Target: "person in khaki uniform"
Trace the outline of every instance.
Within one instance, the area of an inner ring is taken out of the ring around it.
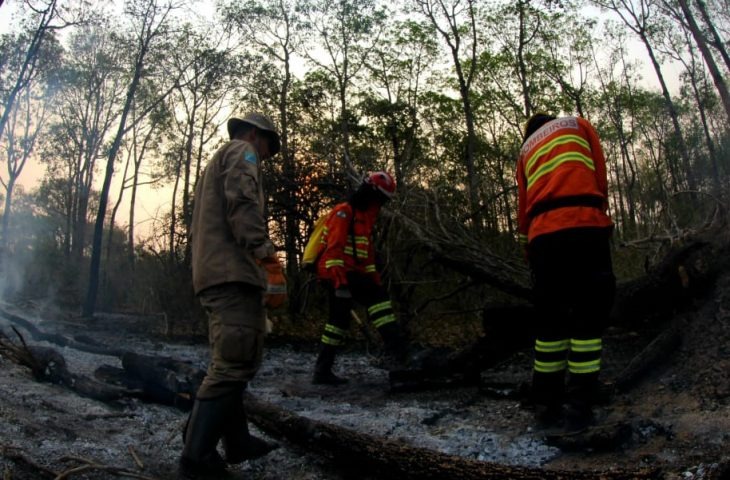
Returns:
[[[226,463],[237,463],[267,454],[275,446],[249,433],[242,395],[248,381],[253,378],[261,364],[266,320],[265,312],[267,276],[274,272],[280,276],[281,268],[272,243],[268,237],[263,208],[264,199],[260,163],[278,153],[280,146],[279,136],[271,120],[259,113],[251,113],[241,118],[230,118],[227,124],[230,140],[215,153],[196,185],[191,230],[193,287],[209,317],[209,340],[211,348],[211,360],[205,377],[197,393],[193,408],[183,434],[185,444],[179,463],[179,478],[218,478],[226,469]],[[221,458],[216,449],[219,439],[223,444],[225,459]]]

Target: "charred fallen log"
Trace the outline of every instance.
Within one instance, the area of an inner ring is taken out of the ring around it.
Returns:
[[[201,382],[205,372],[189,363],[165,357],[142,355],[132,352],[102,345],[89,338],[80,337],[83,341],[75,340],[59,334],[44,332],[28,319],[6,308],[0,307],[0,315],[29,332],[35,340],[45,341],[80,351],[119,358],[122,363],[122,369],[105,365],[99,366],[94,375],[100,381],[70,373],[67,369],[65,360],[61,354],[52,348],[35,346],[27,347],[17,329],[24,348],[14,347],[5,336],[6,351],[18,352],[14,362],[30,367],[37,379],[65,385],[85,396],[105,401],[117,399],[123,396],[133,396],[152,402],[175,406],[184,410],[190,408],[195,393]]]
[[[124,351],[99,344],[93,341],[85,342],[74,340],[59,334],[45,332],[37,327],[35,324],[18,313],[14,313],[8,308],[4,306],[0,306],[0,315],[4,317],[12,323],[21,327],[29,333],[34,340],[43,341],[89,353],[119,357],[123,355]]]
[[[700,239],[686,242],[673,248],[656,267],[650,269],[645,277],[618,285],[616,299],[611,317],[611,325],[655,332],[656,339],[649,343],[631,362],[629,366],[616,380],[616,387],[621,390],[629,389],[639,381],[646,372],[666,358],[681,340],[681,328],[671,319],[692,307],[693,302],[706,294],[718,275],[730,267],[730,244],[724,240],[712,241]],[[398,391],[413,391],[479,383],[479,373],[498,364],[518,352],[530,347],[533,342],[537,313],[532,304],[522,302],[485,307],[483,311],[483,327],[485,334],[469,347],[449,355],[441,355],[430,362],[409,371],[394,372],[390,375],[391,389]]]
[[[667,359],[671,357],[681,343],[683,329],[686,325],[686,320],[680,317],[673,320],[668,328],[659,333],[644,349],[635,356],[619,375],[614,383],[616,391],[623,392],[628,390],[641,380],[646,373]]]
[[[633,429],[631,424],[624,422],[618,422],[619,423],[604,424],[578,431],[553,434],[546,436],[546,443],[559,448],[564,451],[585,451],[589,449],[596,452],[605,451],[612,451],[618,449],[623,444],[630,439]]]
[[[517,305],[496,305],[483,310],[483,323],[484,335],[468,347],[454,352],[439,352],[427,351],[422,355],[414,359],[408,369],[388,373],[391,391],[402,392],[437,389],[468,385],[481,385],[481,373],[507,360],[517,352],[531,347],[534,337],[535,310],[531,305],[524,303]]]
[[[439,210],[439,203],[432,198],[423,198],[413,204],[420,204],[426,212],[423,219],[416,221],[401,212],[387,210],[382,215],[401,227],[406,234],[403,240],[417,249],[427,251],[434,261],[481,283],[492,286],[517,298],[528,298],[530,293],[529,272],[521,259],[504,257],[496,253],[479,238],[461,225],[455,224],[445,225]]]
[[[189,410],[192,406],[195,395],[205,374],[203,370],[196,368],[188,362],[176,360],[172,358],[137,354],[133,352],[126,352],[122,357],[122,368],[113,367],[106,365],[99,367],[95,372],[96,377],[108,383],[122,386],[131,390],[136,390],[140,392],[139,397],[146,401],[172,406],[184,410]]]
[[[251,420],[260,428],[275,436],[284,438],[298,446],[330,458],[346,469],[356,468],[359,475],[373,475],[377,478],[412,479],[442,479],[446,478],[473,479],[533,479],[537,480],[578,479],[637,479],[658,478],[658,472],[653,470],[619,471],[557,471],[505,465],[474,460],[446,454],[423,448],[414,447],[401,442],[360,433],[338,426],[308,419],[276,406],[262,402],[248,393],[244,401]]]
[[[75,391],[82,396],[106,402],[114,401],[126,396],[132,396],[134,392],[105,384],[84,376],[71,373],[67,368],[65,358],[57,351],[49,347],[27,345],[22,337],[16,330],[20,344],[13,343],[5,334],[0,333],[0,351],[17,364],[29,367],[36,380],[63,385]]]
[[[660,263],[648,271],[645,276],[618,285],[616,298],[611,319],[613,325],[630,325],[635,328],[638,324],[663,324],[676,312],[690,307],[693,300],[705,294],[719,272],[728,267],[724,257],[728,252],[728,246],[718,246],[703,240],[695,240],[670,250]]]
[[[205,372],[195,367],[190,363],[181,361],[168,357],[162,357],[143,355],[127,351],[122,357],[122,363],[125,374],[130,380],[141,383],[142,388],[153,401],[174,406],[186,410],[191,407],[196,392],[202,382]]]

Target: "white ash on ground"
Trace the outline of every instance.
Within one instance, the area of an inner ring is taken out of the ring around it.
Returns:
[[[730,330],[730,296],[720,296],[715,310],[700,315],[675,359],[634,390],[619,396],[598,411],[601,422],[627,421],[636,426],[630,438],[613,450],[569,452],[547,445],[530,412],[520,407],[518,400],[488,398],[475,387],[412,393],[389,393],[387,372],[372,367],[366,354],[351,350],[338,357],[336,371],[351,380],[344,387],[312,386],[309,380],[315,357],[314,348],[285,345],[268,348],[259,375],[249,384],[249,391],[260,398],[308,418],[450,454],[504,464],[567,470],[599,470],[645,466],[660,467],[665,478],[714,479],[725,463],[730,437],[730,401],[727,370],[717,371],[711,365],[699,370],[706,383],[695,379],[694,363],[705,365],[701,360],[692,360],[700,343],[708,351],[707,336],[719,344],[716,351],[722,366],[729,363],[726,346]],[[6,479],[36,479],[39,467],[59,473],[82,464],[82,459],[104,466],[121,468],[152,478],[174,478],[177,459],[182,447],[180,431],[187,414],[177,409],[130,399],[111,405],[81,397],[62,386],[39,383],[31,377],[29,370],[0,357],[0,470]],[[203,344],[169,343],[156,336],[140,333],[139,318],[117,316],[88,325],[72,322],[40,322],[39,327],[68,335],[85,334],[99,343],[147,355],[169,356],[205,368],[209,349]],[[241,478],[323,480],[353,478],[352,474],[297,446],[284,443],[267,457],[232,468]],[[55,348],[65,357],[70,372],[91,376],[100,365],[120,366],[120,359],[32,341],[27,334],[28,342]],[[529,355],[524,354],[512,365],[504,365],[485,375],[518,383],[529,377]],[[70,478],[119,478],[98,468],[75,474]],[[607,363],[629,361],[611,357],[610,337],[607,342]],[[9,323],[0,317],[0,328],[9,332]],[[253,425],[254,434],[267,437]],[[136,328],[127,328],[133,319]]]

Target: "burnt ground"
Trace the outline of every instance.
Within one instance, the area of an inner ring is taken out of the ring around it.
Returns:
[[[340,388],[313,386],[308,382],[314,358],[314,347],[277,342],[267,350],[262,369],[249,388],[254,395],[305,417],[455,455],[504,464],[569,471],[656,468],[660,479],[730,479],[730,274],[719,279],[714,289],[687,314],[681,346],[636,385],[596,411],[600,425],[625,425],[621,435],[607,446],[570,448],[551,445],[529,411],[516,398],[498,398],[475,386],[409,393],[390,393],[387,373],[372,367],[367,353],[355,350],[342,354],[336,370],[350,378],[350,384]],[[82,397],[64,387],[35,381],[28,370],[0,356],[0,479],[55,478],[43,468],[58,475],[84,465],[88,468],[58,478],[120,478],[108,468],[124,469],[143,478],[174,479],[175,465],[181,449],[180,430],[187,414],[179,409],[130,399],[110,404]],[[35,318],[40,329],[57,331],[70,337],[83,335],[103,344],[150,355],[169,356],[205,367],[208,347],[200,343],[168,341],[157,335],[156,319],[104,314],[90,326],[75,318],[46,310]],[[266,457],[231,469],[241,478],[324,480],[363,478],[357,471],[306,451],[303,447],[280,441],[283,446]],[[652,333],[613,328],[604,339],[604,380],[614,379],[651,338]],[[529,379],[531,358],[528,350],[482,374],[483,383],[516,385]],[[41,345],[54,346],[65,357],[70,372],[91,376],[100,365],[121,366],[118,358],[87,353],[28,340]],[[0,329],[9,333],[9,322],[0,316]],[[265,435],[253,426],[254,433]]]

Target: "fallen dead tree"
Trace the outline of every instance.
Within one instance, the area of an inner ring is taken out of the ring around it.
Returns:
[[[530,270],[521,256],[519,247],[514,246],[512,254],[500,253],[485,240],[483,233],[467,226],[465,221],[441,212],[441,204],[436,193],[411,189],[403,203],[410,205],[411,210],[387,209],[382,214],[397,229],[395,243],[403,250],[427,252],[431,260],[471,279],[474,283],[487,285],[518,300],[530,300]],[[664,253],[660,262],[652,266],[647,263],[645,276],[619,286],[617,304],[622,307],[618,318],[625,318],[625,312],[633,317],[633,311],[642,315],[650,312],[645,303],[663,292],[672,309],[687,298],[687,294],[711,280],[718,270],[728,268],[728,257],[718,255],[730,251],[730,239],[727,234],[726,209],[720,204],[703,225],[661,237],[650,237],[642,243],[659,245]],[[673,293],[680,293],[680,297],[667,297]],[[509,240],[500,243],[514,243]]]
[[[730,243],[725,235],[716,234],[714,241],[707,240],[710,235],[688,240],[671,248],[662,261],[641,278],[618,285],[616,299],[611,317],[611,325],[652,333],[655,337],[630,363],[626,370],[616,379],[616,387],[623,392],[638,383],[646,372],[670,356],[681,340],[682,327],[672,319],[688,310],[709,291],[718,275],[730,268]],[[423,365],[407,371],[390,373],[391,389],[401,392],[443,388],[460,385],[479,384],[479,373],[506,360],[517,352],[530,348],[533,341],[537,312],[531,304],[522,300],[512,304],[490,305],[483,309],[483,323],[484,335],[468,347],[457,352],[428,359]]]
[[[627,391],[642,379],[646,373],[651,370],[673,354],[680,345],[682,337],[682,330],[686,327],[687,323],[684,318],[678,317],[672,321],[670,326],[661,332],[640,352],[635,356],[619,375],[614,383],[616,391],[621,392]]]
[[[446,225],[440,216],[438,203],[429,198],[424,198],[414,204],[420,205],[424,212],[424,221],[416,221],[403,213],[389,210],[382,213],[385,218],[402,227],[408,242],[414,244],[414,248],[426,250],[433,260],[480,283],[492,286],[518,298],[528,298],[530,293],[529,271],[520,259],[509,259],[495,253],[468,230],[452,224]]]
[[[22,453],[21,449],[13,446],[0,444],[0,458],[6,458],[20,465],[25,470],[35,478],[40,478],[58,480],[65,480],[71,478],[75,475],[94,471],[101,472],[110,475],[127,478],[133,478],[141,480],[160,480],[160,479],[124,468],[106,465],[100,463],[90,459],[76,456],[64,456],[59,459],[59,462],[68,463],[73,461],[76,465],[64,468],[61,472],[57,472],[32,460]],[[145,466],[136,461],[138,467],[141,469]]]
[[[192,407],[193,400],[196,392],[202,382],[205,372],[189,363],[181,361],[168,357],[162,357],[138,354],[133,352],[126,352],[122,357],[122,365],[125,378],[130,382],[139,384],[142,389],[146,394],[146,398],[155,402],[173,406],[186,410]]]
[[[72,348],[84,352],[102,355],[121,357],[125,352],[122,350],[102,345],[78,341],[59,334],[46,332],[40,329],[31,321],[25,318],[18,312],[13,312],[5,305],[0,305],[0,315],[4,317],[14,324],[23,328],[36,340],[49,342],[59,346]]]
[[[19,331],[12,327],[21,344],[16,344],[0,331],[0,352],[4,353],[16,363],[30,368],[35,378],[42,381],[65,385],[83,396],[103,401],[111,401],[126,397],[135,397],[151,402],[174,406],[186,410],[190,408],[195,393],[205,373],[191,364],[166,357],[144,355],[125,350],[87,342],[80,342],[59,334],[46,332],[39,328],[29,319],[4,307],[0,307],[0,315],[30,333],[34,339],[85,352],[119,358],[123,364],[121,369],[107,365],[102,365],[94,372],[97,380],[68,372],[64,356],[52,347],[28,346]]]
[[[596,479],[641,479],[658,478],[659,471],[646,469],[631,471],[608,470],[604,471],[561,471],[512,466],[474,460],[442,453],[427,449],[410,446],[402,442],[371,436],[334,425],[308,419],[271,404],[260,401],[248,393],[244,401],[251,420],[264,431],[331,459],[346,469],[356,470],[360,476],[374,475],[378,478],[411,479],[432,479],[457,478],[465,480],[474,479],[517,479],[521,480]]]
[[[28,367],[36,379],[46,382],[63,385],[75,391],[82,396],[106,402],[114,401],[126,396],[134,396],[136,392],[106,384],[84,376],[71,373],[67,368],[65,358],[57,351],[49,347],[27,345],[24,339],[17,330],[13,328],[19,340],[19,344],[14,342],[0,331],[0,352],[15,363]]]
[[[111,356],[120,356],[123,368],[101,365],[95,372],[95,379],[73,373],[68,370],[66,360],[60,352],[50,347],[28,345],[17,328],[11,327],[18,339],[14,342],[0,330],[0,353],[15,363],[29,368],[32,374],[37,380],[65,386],[82,396],[106,402],[111,402],[127,397],[133,397],[148,401],[177,407],[186,410],[190,408],[196,391],[202,381],[205,372],[188,363],[165,357],[143,355],[128,351],[99,347],[95,348],[93,353],[106,352]],[[44,333],[27,320],[17,315],[12,315],[9,319],[34,332],[39,339],[53,339],[70,348],[76,348],[75,343],[60,335]]]
[[[483,336],[463,350],[429,358],[420,367],[390,374],[391,390],[400,392],[424,390],[479,384],[481,372],[507,360],[516,353],[531,346],[537,314],[531,303],[529,271],[522,258],[509,258],[497,254],[472,230],[440,213],[438,200],[421,192],[411,192],[420,197],[410,205],[419,205],[422,211],[414,212],[391,211],[387,213],[397,239],[393,242],[403,251],[425,252],[430,260],[467,277],[467,281],[444,297],[450,297],[460,290],[479,284],[486,285],[509,295],[511,299],[500,305],[485,304],[483,310]],[[647,257],[644,276],[619,284],[610,321],[612,326],[657,336],[631,363],[631,370],[624,372],[619,380],[620,388],[629,388],[640,380],[642,375],[664,358],[680,339],[680,331],[674,330],[664,334],[675,314],[692,308],[692,304],[704,295],[720,273],[730,268],[730,240],[726,227],[719,217],[701,228],[661,239],[663,254],[660,261],[650,265]]]

